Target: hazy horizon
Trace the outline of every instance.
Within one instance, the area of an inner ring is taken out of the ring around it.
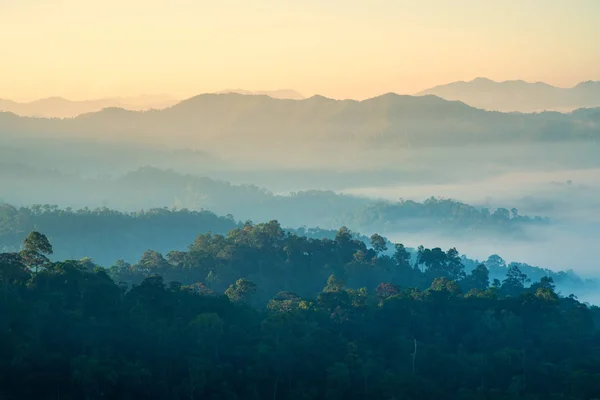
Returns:
[[[30,0],[25,2],[3,2],[0,6],[0,35],[12,39],[5,42],[5,56],[0,64],[0,97],[20,101],[59,96],[74,100],[134,96],[144,93],[165,93],[181,99],[234,87],[249,90],[275,90],[290,88],[309,96],[316,94],[338,99],[365,99],[389,92],[411,94],[441,84],[483,76],[498,81],[510,80],[543,81],[559,87],[570,87],[579,82],[600,79],[600,55],[592,38],[599,36],[600,3],[590,0],[575,1],[483,2],[468,0],[453,2],[434,0],[419,3],[381,0],[365,4],[355,1],[321,3],[314,1],[299,3],[267,1],[252,5],[236,0],[219,3],[151,0],[109,1],[93,4],[66,0],[50,3]]]
[[[489,80],[495,83],[500,83],[523,82],[529,84],[543,83],[561,89],[569,89],[573,88],[579,84],[587,82],[600,82],[600,75],[596,78],[590,78],[575,82],[569,85],[558,85],[548,81],[536,80],[525,80],[517,78],[512,78],[501,80],[495,80],[485,76],[473,76],[471,79],[440,82],[406,93],[382,89],[384,90],[365,97],[340,97],[328,96],[318,92],[314,92],[308,93],[293,87],[276,87],[271,89],[238,87],[234,88],[226,88],[213,91],[195,93],[184,96],[177,96],[167,92],[146,92],[134,93],[127,95],[108,95],[100,97],[72,97],[64,96],[59,93],[48,95],[42,97],[20,98],[15,98],[4,96],[0,92],[0,100],[5,100],[14,102],[20,104],[28,104],[41,101],[54,100],[65,100],[73,102],[90,102],[104,100],[141,100],[145,98],[167,98],[176,102],[184,101],[197,96],[211,94],[223,94],[236,93],[244,95],[254,95],[267,93],[288,92],[295,92],[303,97],[293,100],[301,100],[316,96],[320,96],[335,100],[348,100],[363,101],[382,96],[390,93],[407,96],[423,96],[422,92],[442,86],[458,83],[470,83],[475,82],[479,79]]]

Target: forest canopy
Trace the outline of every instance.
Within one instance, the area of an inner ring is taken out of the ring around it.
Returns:
[[[452,398],[463,399],[588,399],[600,396],[600,310],[556,293],[552,278],[545,277],[534,283],[516,266],[510,267],[503,281],[489,279],[489,269],[483,264],[467,273],[456,250],[418,248],[415,264],[404,246],[395,243],[392,256],[384,255],[388,244],[379,234],[370,237],[370,247],[342,227],[333,239],[312,239],[284,232],[276,221],[265,224],[244,224],[225,235],[200,234],[186,252],[169,252],[166,257],[150,250],[134,266],[119,262],[107,271],[88,260],[50,261],[47,256],[55,251],[47,237],[36,230],[27,236],[20,252],[0,254],[0,370],[5,382],[0,388],[2,398],[44,398],[50,393],[61,399],[131,398],[328,399]],[[207,274],[203,281],[196,281],[195,271]]]
[[[84,179],[55,171],[42,171],[14,166],[10,169],[0,168],[0,175],[5,181],[5,202],[16,207],[32,208],[29,198],[35,198],[43,203],[35,208],[43,212],[60,211],[64,214],[66,206],[76,210],[89,208],[93,210],[97,208],[133,212],[167,207],[171,209],[208,210],[220,215],[233,214],[238,220],[267,221],[275,218],[287,227],[317,226],[327,229],[336,229],[343,224],[357,231],[401,232],[433,231],[439,233],[468,236],[476,233],[497,236],[508,235],[521,239],[528,239],[526,228],[546,225],[551,222],[545,217],[521,215],[515,207],[503,207],[489,208],[469,204],[451,199],[429,197],[421,201],[405,200],[390,201],[334,192],[330,190],[297,190],[286,193],[275,193],[257,185],[237,184],[205,177],[148,167],[136,170],[117,177],[109,178]],[[31,210],[31,214],[37,214],[38,210]]]
[[[184,208],[154,208],[133,212],[124,212],[104,207],[92,209],[86,208],[75,210],[71,208],[60,208],[55,205],[36,205],[29,207],[18,207],[0,203],[0,249],[17,249],[27,232],[36,229],[44,232],[59,248],[59,258],[71,258],[92,257],[104,265],[118,258],[137,257],[148,248],[164,251],[183,248],[200,232],[210,232],[224,234],[240,224],[231,213],[223,217],[206,210],[196,211]],[[397,203],[376,203],[366,207],[359,206],[364,200],[349,199],[356,211],[344,217],[340,210],[349,209],[345,204],[346,196],[323,192],[308,192],[284,196],[269,195],[259,202],[262,210],[281,209],[284,214],[295,214],[294,221],[312,213],[315,219],[322,219],[322,215],[329,215],[331,220],[320,227],[329,231],[342,225],[361,232],[411,232],[434,230],[448,232],[454,235],[480,233],[510,234],[516,237],[525,237],[522,227],[551,223],[545,219],[519,215],[516,209],[509,210],[501,208],[493,212],[451,200],[431,198],[422,203],[411,201],[401,201]],[[236,195],[226,196],[247,200],[248,196],[241,192]],[[302,225],[286,224],[291,230],[300,229]],[[102,255],[97,251],[103,246]],[[355,229],[362,226],[366,229]]]

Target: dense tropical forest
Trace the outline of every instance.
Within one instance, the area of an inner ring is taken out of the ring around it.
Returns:
[[[493,211],[486,208],[479,208],[449,199],[439,199],[432,197],[422,202],[417,202],[410,200],[401,200],[395,203],[387,202],[380,202],[367,205],[357,212],[345,218],[344,221],[347,225],[360,227],[367,230],[406,231],[422,229],[422,222],[431,221],[438,226],[441,232],[482,231],[516,235],[524,237],[523,226],[532,225],[540,225],[549,222],[548,218],[521,216],[516,208],[511,209],[499,208]]]
[[[326,229],[337,229],[341,224],[358,231],[401,232],[432,231],[467,236],[474,233],[490,235],[509,235],[516,238],[528,239],[526,228],[548,225],[548,218],[520,215],[516,208],[474,206],[460,201],[430,197],[422,201],[404,200],[388,201],[340,193],[329,190],[301,190],[278,194],[254,185],[236,184],[204,177],[153,168],[143,168],[112,178],[83,179],[55,171],[39,171],[35,169],[13,166],[13,168],[0,168],[0,175],[5,181],[4,198],[0,200],[20,207],[30,205],[29,199],[34,198],[45,203],[45,207],[23,212],[33,214],[59,211],[54,205],[79,209],[101,207],[133,212],[143,209],[161,208],[166,205],[170,208],[197,210],[207,209],[221,215],[232,214],[241,220],[266,221],[274,218],[287,226],[319,226]],[[65,215],[65,210],[60,210],[60,215]]]
[[[200,233],[224,236],[234,228],[245,226],[230,214],[222,217],[208,211],[197,211],[160,208],[128,213],[105,208],[72,210],[48,205],[18,208],[5,204],[0,206],[0,251],[9,252],[19,251],[23,240],[29,231],[38,230],[43,232],[55,246],[54,260],[90,258],[99,265],[108,267],[120,259],[133,265],[150,250],[165,255],[173,250],[184,252]],[[483,262],[489,270],[491,278],[502,280],[511,266],[517,266],[532,278],[552,277],[560,291],[580,294],[600,287],[598,281],[581,278],[572,271],[555,271],[518,262],[507,262],[495,254]],[[429,212],[440,221],[451,217],[456,202],[431,199],[424,203],[405,201],[405,212],[412,210],[417,215]],[[308,238],[334,240],[338,229],[330,229],[299,227],[284,227],[285,232]],[[528,217],[520,217],[514,209],[511,216],[507,210],[494,212],[496,221],[504,221],[504,225],[518,224],[520,220],[528,221]],[[461,260],[467,271],[474,269],[481,262],[461,254]],[[352,237],[370,246],[370,237],[352,231]],[[412,263],[416,262],[418,248],[407,248]],[[389,256],[393,255],[393,245],[385,238],[387,250],[382,253]],[[201,280],[205,277],[196,274],[194,279]],[[462,207],[468,211],[476,210],[471,207]]]
[[[98,240],[110,240],[112,243],[104,243],[111,253],[123,257],[131,253],[125,246],[148,246],[165,250],[174,249],[188,243],[200,232],[226,233],[238,223],[230,213],[225,217],[220,217],[198,206],[199,211],[185,208],[151,208],[145,211],[123,212],[105,207],[90,209],[59,208],[55,205],[36,205],[29,207],[19,207],[0,203],[0,246],[14,248],[19,246],[24,233],[37,229],[46,233],[64,250],[75,249],[82,255],[90,255],[89,243],[75,243],[71,241],[88,241],[94,246],[99,245]],[[500,208],[492,212],[452,200],[431,198],[421,203],[413,201],[400,201],[396,203],[376,202],[371,204],[362,199],[339,195],[332,192],[305,192],[286,196],[271,196],[255,202],[262,211],[253,214],[260,217],[270,208],[274,210],[274,214],[296,215],[285,219],[293,221],[286,226],[296,226],[308,225],[295,223],[305,215],[312,215],[309,220],[323,220],[322,228],[330,230],[343,225],[357,231],[410,232],[433,230],[465,235],[475,232],[526,238],[524,227],[548,225],[550,220],[538,217],[521,216],[516,209],[509,210]],[[240,191],[223,197],[252,201],[251,194]],[[171,231],[173,236],[157,238],[163,231]],[[62,257],[73,257],[73,255],[60,253]],[[69,242],[63,245],[61,241],[67,238]],[[328,220],[327,216],[339,216]],[[343,216],[345,210],[350,212]],[[256,221],[266,221],[260,218]]]
[[[62,209],[52,206],[34,206],[30,208],[16,208],[6,204],[0,206],[0,250],[13,251],[17,250],[28,231],[37,230],[44,231],[57,248],[57,259],[76,259],[84,257],[92,257],[102,264],[108,264],[119,258],[138,257],[141,253],[149,248],[165,251],[172,249],[178,249],[192,241],[199,232],[211,232],[224,234],[238,225],[231,217],[219,217],[209,211],[199,211],[156,209],[134,213],[126,213],[108,209],[84,209],[78,210]]]
[[[315,239],[284,231],[276,221],[263,224],[244,224],[223,235],[200,234],[187,250],[160,254],[149,250],[135,266],[120,261],[107,270],[87,259],[50,262],[53,246],[45,235],[35,231],[26,236],[20,251],[0,254],[0,372],[3,378],[0,398],[97,399],[101,398],[250,399],[588,399],[600,397],[600,311],[581,303],[574,297],[557,295],[551,276],[532,283],[518,266],[508,267],[504,280],[490,279],[488,267],[479,264],[468,273],[456,250],[418,248],[415,262],[402,244],[391,244],[375,233],[366,244],[342,227],[332,239]]]

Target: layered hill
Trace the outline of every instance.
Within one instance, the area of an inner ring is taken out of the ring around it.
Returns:
[[[143,96],[120,98],[109,98],[93,100],[78,101],[74,101],[59,97],[53,97],[37,100],[30,102],[20,102],[4,99],[0,99],[0,111],[9,112],[22,116],[49,118],[68,118],[75,117],[82,114],[100,111],[105,108],[116,107],[132,110],[161,109],[175,104],[178,101],[166,95],[143,95]]]
[[[458,101],[450,101],[434,96],[404,96],[389,94],[362,101],[346,100],[340,101],[318,96],[302,100],[282,100],[263,95],[232,94],[207,94],[196,96],[165,109],[142,112],[125,110],[121,108],[109,108],[67,119],[28,118],[9,113],[0,113],[0,134],[4,137],[100,138],[110,140],[150,143],[190,148],[195,147],[206,148],[215,145],[264,145],[300,143],[366,143],[385,146],[397,145],[427,146],[471,144],[475,143],[526,142],[557,140],[597,140],[600,136],[600,109],[582,109],[566,114],[554,112],[526,114],[493,112],[475,108]]]
[[[435,95],[448,100],[457,100],[478,108],[507,112],[528,112],[551,111],[568,112],[580,108],[600,107],[600,82],[590,81],[580,83],[570,88],[556,87],[543,82],[537,82],[533,83],[517,80],[498,82],[485,78],[477,78],[468,82],[462,81],[436,86],[416,94],[419,95]]]

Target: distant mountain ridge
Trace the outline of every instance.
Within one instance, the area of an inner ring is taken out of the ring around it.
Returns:
[[[28,102],[20,102],[0,98],[0,112],[7,112],[26,117],[49,118],[72,118],[84,114],[98,112],[108,108],[119,108],[131,111],[141,111],[151,109],[162,109],[173,106],[181,101],[167,95],[142,95],[131,97],[120,97],[75,101],[56,96],[36,100]],[[304,96],[294,90],[288,89],[269,91],[252,91],[240,89],[229,89],[214,93],[219,94],[261,95],[279,99],[304,100]]]
[[[22,116],[29,117],[54,118],[70,118],[87,113],[101,111],[102,109],[114,107],[137,111],[147,109],[162,109],[177,103],[179,101],[167,95],[140,95],[142,96],[107,98],[93,100],[75,101],[70,100],[60,97],[51,97],[28,102],[20,102],[4,99],[0,99],[0,111],[9,112]]]
[[[363,101],[330,99],[320,96],[294,101],[277,99],[266,96],[232,94],[207,94],[196,96],[164,109],[141,112],[110,108],[69,119],[59,120],[21,117],[8,113],[0,113],[0,133],[6,138],[12,135],[20,138],[27,137],[99,138],[110,140],[151,143],[172,146],[205,148],[210,145],[243,147],[252,144],[288,146],[299,143],[328,143],[337,147],[350,143],[369,143],[384,146],[428,145],[433,146],[499,142],[549,140],[600,140],[600,109],[583,109],[567,114],[558,113],[516,114],[486,111],[472,107],[458,101],[448,101],[436,96],[410,96],[391,93]]]
[[[600,81],[590,81],[582,82],[570,88],[564,88],[553,86],[543,82],[528,82],[521,80],[512,80],[500,82],[480,77],[468,82],[460,81],[434,87],[420,92],[415,95],[435,95],[448,100],[457,100],[478,108],[506,112],[529,112],[552,111],[567,112],[581,108],[600,107]]]
[[[221,91],[215,93],[218,94],[230,94],[232,93],[246,95],[265,95],[277,99],[282,99],[301,100],[306,98],[296,91],[289,89],[276,90],[272,91],[252,91],[240,89],[230,89]]]

